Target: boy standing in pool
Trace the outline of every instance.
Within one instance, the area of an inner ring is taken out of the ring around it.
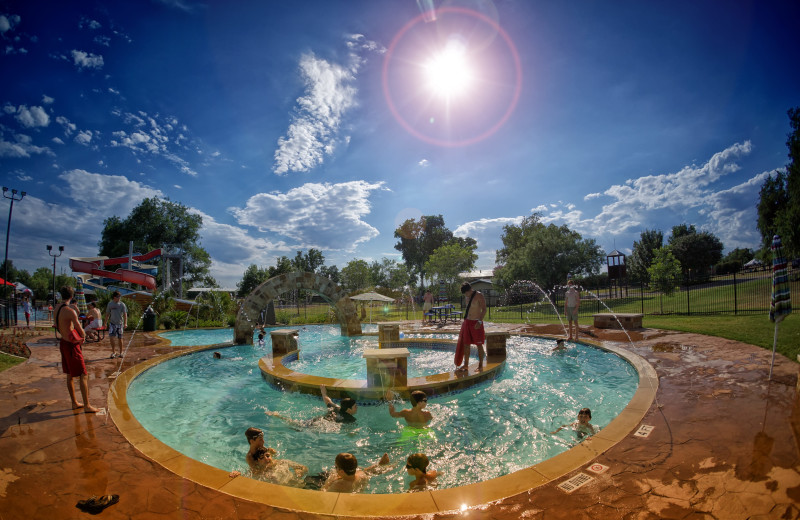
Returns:
[[[323,491],[346,493],[360,492],[365,488],[369,480],[369,476],[381,473],[387,469],[390,461],[388,456],[385,452],[378,463],[374,464],[363,470],[358,469],[358,463],[356,457],[349,453],[341,453],[335,457],[335,472],[323,486]]]
[[[456,371],[464,371],[468,370],[471,344],[477,345],[479,358],[478,369],[482,369],[485,356],[484,344],[485,334],[483,323],[483,318],[486,313],[486,304],[483,294],[472,289],[469,283],[465,282],[461,287],[461,292],[464,297],[468,301],[456,348],[454,363],[459,366],[463,357],[463,364]]]
[[[423,409],[427,406],[427,396],[422,390],[416,390],[411,393],[410,397],[412,408],[396,411],[394,405],[391,401],[391,391],[387,391],[386,398],[388,402],[390,415],[395,418],[400,417],[404,418],[409,426],[423,428],[427,426],[432,419],[432,414],[428,411]]]

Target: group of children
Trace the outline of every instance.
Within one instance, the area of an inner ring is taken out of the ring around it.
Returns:
[[[244,433],[250,446],[246,459],[252,477],[290,486],[346,493],[360,492],[365,488],[371,476],[383,473],[393,467],[386,453],[375,463],[363,469],[359,469],[357,459],[353,454],[344,452],[337,455],[334,461],[334,470],[314,476],[307,476],[308,467],[290,460],[274,458],[275,450],[264,446],[263,430],[251,427]],[[320,388],[322,398],[328,409],[327,413],[322,416],[307,420],[301,421],[282,416],[278,412],[267,411],[267,415],[276,417],[298,428],[306,428],[319,421],[328,421],[338,423],[355,423],[358,404],[351,398],[343,398],[338,406],[328,397],[326,387],[322,384]],[[434,484],[439,472],[429,469],[429,459],[424,453],[414,453],[406,459],[406,472],[414,478],[409,484],[409,490],[422,490]],[[424,409],[427,404],[427,395],[421,391],[413,391],[411,395],[412,409],[396,410],[393,404],[389,402],[389,412],[391,416],[404,418],[409,426],[426,427],[432,419],[431,413]],[[236,477],[242,474],[238,471],[232,471],[230,477]],[[387,400],[391,400],[391,394],[387,392]]]
[[[392,468],[388,454],[384,453],[379,461],[363,469],[359,469],[357,459],[353,454],[344,452],[337,455],[334,462],[334,470],[314,476],[307,476],[308,467],[293,461],[275,458],[275,449],[264,447],[264,435],[262,430],[251,427],[245,432],[250,448],[246,456],[251,476],[285,485],[336,492],[350,493],[363,491],[371,476],[383,473]],[[319,421],[328,421],[338,423],[355,423],[358,404],[351,398],[343,398],[338,406],[328,396],[325,386],[321,385],[320,389],[322,398],[328,409],[328,413],[316,418],[300,421],[282,416],[276,412],[267,410],[266,414],[283,420],[295,427],[304,429]],[[397,410],[392,402],[391,391],[387,391],[386,398],[389,404],[389,412],[392,417],[404,418],[409,426],[424,428],[432,421],[432,414],[425,409],[428,399],[424,391],[412,391],[410,397],[412,408]],[[440,472],[429,468],[430,462],[425,453],[415,453],[407,457],[405,470],[413,479],[409,484],[409,491],[421,490],[434,486]],[[571,428],[580,439],[597,432],[598,428],[591,424],[591,412],[589,408],[579,410],[576,422],[563,425],[550,433],[555,434],[565,428]],[[241,472],[233,471],[231,477],[240,476]]]

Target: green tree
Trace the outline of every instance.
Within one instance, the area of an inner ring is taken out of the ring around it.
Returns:
[[[564,284],[569,276],[589,275],[597,273],[605,258],[605,254],[593,239],[583,239],[579,233],[572,231],[566,226],[545,225],[540,222],[540,215],[535,213],[528,217],[525,217],[519,225],[505,225],[502,237],[504,247],[496,252],[496,262],[500,267],[495,269],[495,277],[502,287],[510,287],[515,281],[524,280],[534,281],[545,289]]]
[[[722,258],[723,244],[716,236],[708,232],[697,232],[694,225],[681,224],[672,228],[673,233],[669,240],[672,253],[680,263],[685,275],[698,276],[702,277],[710,274],[711,267],[719,262]]]
[[[349,262],[341,271],[341,284],[347,292],[351,293],[368,287],[372,285],[370,267],[367,261],[355,259]]]
[[[321,266],[319,270],[319,274],[329,279],[335,283],[339,285],[340,279],[340,275],[339,270],[337,266],[333,265],[334,266]]]
[[[393,247],[400,252],[411,274],[419,275],[420,282],[424,285],[427,275],[424,268],[425,263],[436,249],[449,243],[454,242],[466,247],[473,245],[477,246],[477,242],[472,237],[454,237],[453,233],[446,227],[442,215],[421,216],[419,220],[408,219],[395,230],[394,235],[400,241]]]
[[[639,241],[634,241],[634,243],[631,255],[627,260],[627,273],[631,280],[644,283],[649,283],[649,278],[648,269],[652,263],[656,250],[663,246],[663,232],[656,230],[646,230],[641,232]]]
[[[202,217],[189,211],[187,207],[179,203],[156,197],[144,199],[124,220],[115,215],[104,220],[104,228],[99,242],[100,254],[112,257],[126,256],[129,251],[129,242],[133,241],[134,250],[143,253],[169,244],[182,245],[184,254],[183,264],[184,280],[191,286],[203,280],[208,273],[211,263],[209,254],[200,245],[200,231],[202,224]]]
[[[648,268],[651,288],[658,290],[661,294],[661,312],[663,315],[663,295],[672,295],[680,282],[682,269],[679,261],[673,254],[670,247],[668,246],[656,250],[652,265]]]
[[[238,290],[236,294],[240,297],[245,297],[251,293],[258,286],[269,278],[269,273],[267,269],[260,268],[255,264],[251,264],[245,271],[241,280],[237,285]]]
[[[429,274],[431,278],[440,281],[444,281],[450,298],[457,298],[460,282],[459,273],[466,271],[470,271],[474,269],[475,263],[478,257],[474,251],[477,247],[464,247],[455,243],[450,243],[435,250],[428,260],[425,264],[425,271]]]
[[[769,250],[774,234],[781,236],[785,254],[790,257],[800,256],[800,106],[788,110],[791,130],[787,137],[788,156],[790,160],[784,171],[780,171],[774,176],[768,177],[762,185],[759,193],[758,214],[758,226],[762,239],[762,257],[769,257],[764,252]]]
[[[324,264],[324,257],[320,250],[312,248],[306,253],[304,255],[301,251],[297,251],[296,257],[292,261],[292,265],[296,270],[306,272],[317,272],[320,267]]]

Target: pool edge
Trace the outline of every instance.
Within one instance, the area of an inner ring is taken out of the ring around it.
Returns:
[[[230,478],[226,471],[210,466],[177,452],[154,437],[141,425],[130,410],[127,403],[127,387],[138,375],[156,365],[173,358],[214,347],[208,345],[188,348],[144,361],[123,372],[109,387],[108,412],[120,432],[134,448],[148,458],[181,477],[206,487],[243,499],[278,508],[315,514],[359,516],[399,516],[450,512],[494,502],[540,486],[557,479],[587,464],[622,440],[633,431],[652,406],[659,384],[655,369],[643,357],[622,348],[589,340],[582,340],[578,342],[614,353],[629,362],[639,374],[639,384],[631,400],[618,416],[597,434],[567,451],[533,466],[494,479],[453,488],[412,493],[367,495],[331,493],[290,488],[242,477]],[[547,335],[516,333],[521,336],[543,337]]]

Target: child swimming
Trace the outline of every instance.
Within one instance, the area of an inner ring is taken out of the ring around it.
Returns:
[[[579,438],[581,438],[595,434],[599,429],[589,422],[592,416],[590,408],[583,408],[578,413],[577,418],[578,420],[568,425],[563,425],[550,434],[554,434],[566,427],[571,427],[576,433]]]

